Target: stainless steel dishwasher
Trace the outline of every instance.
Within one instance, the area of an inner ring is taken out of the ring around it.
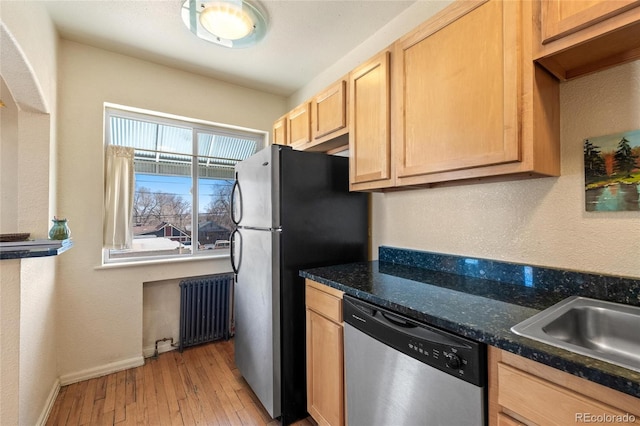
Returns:
[[[482,344],[415,321],[403,316],[349,296],[345,295],[343,304],[345,326],[344,337],[347,409],[348,426],[478,426],[487,424],[486,369],[486,346]]]

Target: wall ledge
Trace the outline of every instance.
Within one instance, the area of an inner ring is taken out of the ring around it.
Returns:
[[[29,258],[55,256],[63,253],[68,250],[73,246],[73,242],[69,239],[67,240],[63,240],[58,244],[34,246],[22,245],[3,245],[0,249],[0,260]]]

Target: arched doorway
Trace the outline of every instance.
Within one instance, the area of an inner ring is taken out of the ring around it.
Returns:
[[[0,98],[5,106],[0,109],[0,233],[29,232],[38,237],[46,235],[49,216],[55,202],[55,165],[52,161],[55,146],[51,123],[51,111],[35,73],[19,44],[4,23],[0,21]],[[50,335],[55,326],[54,318],[41,319],[40,313],[54,306],[53,290],[55,273],[53,262],[24,265],[22,260],[2,260],[2,273],[0,277],[0,349],[0,374],[2,381],[0,388],[0,424],[33,424],[30,408],[43,406],[51,385],[48,380],[41,380],[42,371],[55,373],[55,345],[41,339],[32,330],[39,329]],[[48,296],[39,298],[31,297],[37,291]],[[36,362],[28,355],[32,353],[38,353]],[[23,303],[22,298],[27,298],[28,303]]]

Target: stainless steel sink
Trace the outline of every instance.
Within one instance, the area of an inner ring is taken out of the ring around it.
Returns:
[[[514,333],[551,345],[577,353],[588,356],[640,372],[640,307],[632,306],[582,297],[572,296],[556,304],[511,328]]]

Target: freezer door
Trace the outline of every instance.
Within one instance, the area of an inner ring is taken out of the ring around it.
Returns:
[[[237,164],[235,169],[237,182],[233,195],[234,212],[233,217],[239,220],[237,224],[242,227],[273,228],[280,226],[278,206],[279,194],[279,146],[270,146]]]
[[[265,408],[273,418],[281,415],[280,322],[280,274],[279,265],[280,232],[240,229],[241,238],[236,239],[242,243],[236,249],[241,252],[242,260],[238,273],[235,289],[235,361],[239,370]]]

